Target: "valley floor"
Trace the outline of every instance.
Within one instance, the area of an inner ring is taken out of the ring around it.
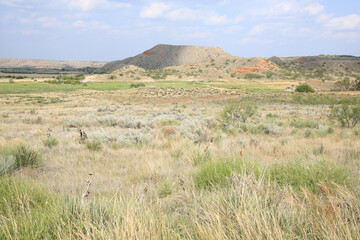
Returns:
[[[130,88],[128,83],[117,84],[117,90],[110,90],[116,83],[89,83],[85,86],[45,86],[34,90],[33,83],[0,83],[0,141],[0,239],[360,239],[360,213],[360,127],[342,128],[339,123],[328,118],[332,106],[345,103],[359,104],[360,95],[340,93],[301,94],[283,92],[283,86],[276,91],[276,82],[271,87],[253,83],[244,86],[221,83],[163,83],[146,84],[144,88]],[[256,112],[246,120],[223,125],[230,102],[250,107]],[[33,162],[28,166],[24,163],[29,159]],[[8,165],[12,160],[17,168]]]

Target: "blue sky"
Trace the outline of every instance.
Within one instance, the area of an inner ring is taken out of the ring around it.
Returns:
[[[255,0],[249,1],[237,0],[161,1],[139,0],[8,0],[0,0],[0,58],[20,58],[66,60],[116,60],[135,55],[159,43],[182,45],[218,46],[233,55],[243,57],[264,56],[293,56],[327,54],[347,54],[360,56],[360,0],[354,0],[266,0]]]

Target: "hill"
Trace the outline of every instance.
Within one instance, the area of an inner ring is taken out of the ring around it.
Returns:
[[[319,70],[342,71],[351,71],[360,72],[360,57],[351,56],[347,55],[321,55],[317,56],[311,56],[289,57],[272,57],[268,60],[280,66],[292,69],[309,71],[314,70]]]
[[[88,61],[63,61],[47,60],[29,59],[7,58],[0,58],[0,68],[54,68],[52,69],[61,68],[84,68],[88,67],[93,68],[97,68],[101,67],[107,63],[108,62]]]
[[[143,68],[148,69],[158,69],[171,66],[177,66],[193,64],[197,64],[214,61],[214,59],[221,57],[230,57],[232,56],[218,47],[200,47],[202,46],[170,45],[160,44],[144,52],[133,57],[127,58],[123,60],[116,61],[110,62],[106,64],[97,71],[100,72],[111,72],[121,68],[128,65],[132,65]]]

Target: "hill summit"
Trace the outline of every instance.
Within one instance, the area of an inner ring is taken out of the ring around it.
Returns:
[[[128,65],[132,65],[147,69],[157,69],[172,66],[176,66],[192,64],[196,64],[213,61],[215,59],[221,57],[228,57],[232,56],[218,47],[205,47],[199,46],[177,45],[173,45],[159,44],[154,47],[139,54],[133,57],[127,58],[123,60],[113,61],[106,64],[97,71],[100,72],[109,72],[114,71]]]

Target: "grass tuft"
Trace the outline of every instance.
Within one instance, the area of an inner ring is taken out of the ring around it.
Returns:
[[[47,138],[43,139],[43,143],[46,147],[51,148],[57,146],[59,142],[57,138],[53,136],[48,136]]]

